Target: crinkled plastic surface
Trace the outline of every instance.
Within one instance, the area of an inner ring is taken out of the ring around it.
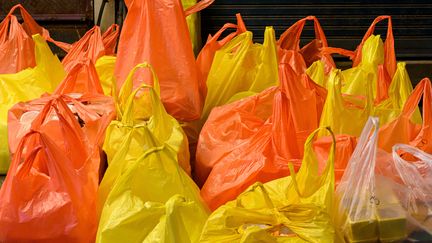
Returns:
[[[96,242],[116,242],[127,239],[132,242],[147,242],[158,238],[157,242],[171,242],[172,237],[176,238],[176,242],[197,242],[200,233],[208,213],[208,209],[201,200],[198,187],[179,165],[176,152],[167,144],[158,142],[156,137],[149,133],[149,137],[153,142],[148,150],[143,151],[139,157],[129,162],[127,167],[123,170],[114,184],[103,205]],[[172,197],[177,194],[184,196],[186,203],[178,204],[176,207],[170,206]],[[166,210],[161,206],[165,204]]]
[[[191,121],[200,117],[204,100],[200,93],[201,73],[196,63],[186,20],[186,16],[202,9],[194,6],[207,6],[215,0],[204,0],[184,11],[180,0],[156,0],[135,0],[126,2],[128,13],[125,20],[120,37],[115,74],[118,89],[124,83],[130,70],[139,63],[148,62],[153,65],[160,78],[161,92],[161,98],[169,114],[181,121]],[[146,79],[146,75],[137,74],[134,83],[135,89]]]
[[[0,137],[3,139],[0,139],[0,175],[7,171],[10,161],[7,135],[8,131],[7,118],[8,110],[17,103],[22,101],[26,101],[37,98],[45,92],[53,92],[56,87],[64,77],[65,73],[61,64],[57,57],[53,55],[46,41],[39,35],[34,35],[33,40],[35,44],[34,49],[36,60],[37,65],[33,68],[27,68],[17,73],[7,74],[0,74]]]
[[[281,178],[263,184],[258,182],[248,188],[235,199],[218,208],[211,214],[204,227],[200,242],[335,242],[335,232],[332,219],[334,181],[333,164],[335,143],[333,143],[328,161],[323,172],[318,173],[318,162],[313,152],[312,141],[318,130],[309,136],[305,145],[305,154],[299,172],[295,173],[291,163],[291,176]]]
[[[112,121],[107,130],[103,149],[107,155],[108,163],[108,168],[101,183],[99,191],[99,203],[101,207],[112,189],[125,171],[146,151],[154,147],[154,143],[161,144],[171,148],[176,153],[176,159],[187,174],[191,174],[191,168],[189,162],[189,155],[187,138],[177,121],[166,112],[162,104],[158,95],[159,91],[159,85],[157,77],[152,67],[147,64],[140,64],[132,70],[120,93],[117,105],[118,111],[118,116],[117,120]],[[136,89],[132,93],[132,78],[134,74],[140,68],[149,68],[153,73],[153,87],[144,84]],[[134,118],[135,110],[141,108],[136,105],[138,99],[147,102],[146,109],[148,117],[139,119]],[[150,92],[140,92],[146,89]]]
[[[0,191],[0,241],[9,242],[33,242],[37,241],[50,242],[90,242],[94,241],[97,228],[96,202],[99,172],[100,155],[83,132],[78,121],[61,96],[52,99],[44,105],[42,110],[35,118],[31,125],[31,129],[22,138],[19,143],[6,179]]]
[[[96,62],[95,67],[99,76],[100,82],[102,86],[105,95],[115,96],[115,87],[112,86],[115,85],[114,76],[114,72],[116,60],[116,56],[103,56],[96,60]]]

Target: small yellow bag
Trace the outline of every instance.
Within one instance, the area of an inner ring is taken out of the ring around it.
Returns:
[[[106,198],[118,179],[133,162],[142,155],[142,153],[155,146],[154,143],[163,144],[173,149],[176,154],[176,160],[188,175],[191,171],[187,138],[178,122],[166,112],[159,98],[159,85],[157,77],[152,67],[149,64],[145,63],[136,66],[129,75],[120,92],[119,97],[116,102],[118,119],[111,122],[107,129],[103,150],[107,153],[108,167],[99,189],[99,205],[102,206]],[[153,87],[144,84],[131,93],[133,76],[139,68],[149,68],[153,75]],[[138,109],[144,111],[147,116],[139,118],[135,117]],[[150,92],[143,92],[136,97],[138,92],[146,87]],[[138,100],[145,104],[137,107]]]
[[[38,98],[43,94],[47,92],[53,92],[57,86],[63,79],[66,75],[62,65],[58,58],[51,51],[45,40],[38,34],[32,36],[33,40],[35,43],[35,50],[36,66],[33,68],[28,68],[13,74],[0,74],[0,158],[0,174],[3,174],[7,172],[10,162],[8,144],[7,118],[8,110],[17,103]]]
[[[105,95],[109,96],[113,96],[117,95],[113,93],[113,89],[112,89],[114,81],[113,82],[114,76],[114,72],[116,60],[116,56],[101,56],[96,62],[95,66]]]
[[[333,220],[334,162],[335,141],[333,136],[333,142],[327,163],[323,171],[319,173],[319,164],[312,147],[313,139],[318,132],[325,128],[319,128],[308,137],[304,149],[305,153],[300,170],[296,175],[292,164],[290,164],[291,176],[286,177],[265,183],[256,183],[240,194],[236,200],[229,202],[215,210],[210,216],[203,230],[200,242],[330,242],[334,242],[335,234]]]
[[[128,163],[128,167],[121,171],[103,206],[97,236],[96,242],[100,243],[132,242],[198,242],[199,236],[209,212],[199,195],[199,189],[189,176],[182,170],[178,164],[176,152],[165,143],[159,143],[156,137],[149,134],[149,140],[153,140],[153,144],[149,144],[150,148],[142,152],[140,157]],[[117,153],[127,154],[127,146]],[[182,197],[172,197],[178,194]],[[124,138],[128,140],[133,138]]]

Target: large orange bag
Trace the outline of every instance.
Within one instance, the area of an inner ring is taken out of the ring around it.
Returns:
[[[379,147],[391,153],[392,146],[397,143],[409,144],[409,145],[414,146],[428,153],[432,153],[432,145],[431,141],[432,135],[432,89],[431,82],[428,78],[424,78],[415,88],[405,104],[399,117],[382,127],[379,132]],[[422,97],[423,97],[423,124],[416,124],[413,120],[413,116]]]
[[[36,66],[34,50],[34,43],[32,39],[32,35],[39,34],[47,40],[54,42],[49,36],[49,34],[47,30],[39,26],[21,4],[18,4],[13,7],[2,21],[0,24],[0,74],[16,73],[27,68]],[[23,23],[19,24],[17,17],[12,14],[17,10],[19,10],[23,19]]]
[[[117,88],[121,87],[131,69],[140,63],[147,62],[153,65],[160,78],[161,92],[161,98],[169,114],[182,121],[190,121],[200,118],[203,102],[200,92],[201,75],[195,60],[186,20],[186,16],[198,11],[211,4],[215,0],[204,0],[184,11],[181,2],[177,0],[130,0],[125,2],[129,10],[121,32],[115,74],[117,81]],[[139,72],[134,83],[135,88],[146,79],[144,73]]]
[[[104,140],[105,131],[110,122],[115,116],[115,108],[113,98],[104,95],[94,66],[89,59],[85,62],[76,63],[67,76],[57,88],[53,95],[49,96],[45,96],[28,102],[22,102],[17,104],[10,109],[8,115],[8,138],[11,154],[17,152],[18,145],[24,135],[30,131],[31,124],[46,104],[51,102],[59,96],[62,96],[62,100],[67,103],[74,114],[76,120],[80,122],[81,129],[87,137],[90,143],[96,147],[94,149],[101,152],[101,148]],[[57,139],[61,141],[62,137],[58,134]]]
[[[211,209],[215,209],[226,202],[235,198],[248,187],[258,181],[263,183],[271,180],[289,175],[288,161],[292,161],[298,170],[302,157],[297,141],[297,135],[294,128],[293,115],[290,111],[291,98],[289,90],[292,82],[300,82],[289,65],[285,65],[286,70],[281,71],[291,72],[290,79],[282,82],[280,87],[272,87],[258,94],[227,105],[215,108],[203,128],[198,145],[197,154],[197,161],[200,167],[196,167],[198,183],[205,182],[200,193]]]
[[[85,59],[89,59],[95,64],[97,60],[101,57],[105,55],[114,55],[118,37],[119,35],[119,25],[113,24],[102,34],[99,26],[95,26],[91,29],[79,40],[73,44],[66,50],[68,53],[62,61],[66,71],[68,71],[73,67],[75,62],[80,61],[85,61]]]
[[[332,68],[336,66],[330,54],[325,53],[322,50],[329,46],[323,30],[318,20],[315,16],[308,16],[296,22],[281,35],[277,43],[279,48],[279,61],[282,63],[289,63],[293,69],[297,74],[301,74],[305,73],[307,68],[313,64],[314,62],[319,60],[323,62],[326,75]],[[306,45],[300,48],[300,37],[306,22],[306,21],[314,21],[315,39],[310,42]]]
[[[95,150],[82,130],[74,114],[68,107],[62,96],[57,96],[46,103],[30,125],[30,131],[23,136],[19,143],[6,179],[0,191],[0,242],[94,242],[97,227],[96,200],[98,183],[99,153]]]

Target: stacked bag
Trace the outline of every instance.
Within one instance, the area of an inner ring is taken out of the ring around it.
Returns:
[[[0,25],[0,173],[8,172],[0,191],[0,242],[9,242],[343,242],[390,242],[407,240],[432,240],[432,143],[432,83],[427,77],[413,88],[404,62],[396,62],[391,16],[380,16],[375,19],[355,51],[329,46],[324,31],[316,17],[309,16],[296,22],[277,38],[272,27],[265,27],[263,44],[255,42],[240,14],[236,14],[236,23],[227,23],[200,47],[198,12],[212,4],[213,0],[190,1],[127,0],[128,13],[123,28],[113,24],[104,32],[95,25],[77,42],[70,44],[53,40],[46,29],[39,26],[21,5],[14,6]],[[313,22],[315,38],[301,47],[301,34],[308,21]],[[337,69],[332,54],[344,55],[353,61],[352,67],[345,70]],[[373,33],[377,24],[383,21],[388,23],[385,41]],[[51,51],[48,43],[58,46],[68,54],[60,61]],[[19,10],[24,21],[19,23],[14,10]]]

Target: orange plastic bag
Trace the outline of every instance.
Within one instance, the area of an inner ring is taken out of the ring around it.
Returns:
[[[23,136],[18,145],[5,181],[0,191],[0,242],[93,242],[97,231],[96,199],[98,183],[99,153],[95,150],[82,130],[78,121],[62,97],[58,96],[47,102],[30,125],[30,131]]]
[[[39,34],[47,40],[51,40],[51,39],[47,30],[39,26],[21,4],[18,4],[13,7],[0,24],[0,74],[15,73],[30,67],[36,66],[34,50],[34,43],[32,39],[32,35]],[[19,23],[17,17],[12,14],[19,8],[23,21],[22,25]]]
[[[161,92],[161,98],[169,114],[182,121],[190,121],[200,118],[203,102],[200,92],[201,74],[195,60],[185,16],[196,12],[211,4],[215,0],[204,0],[184,11],[180,1],[171,0],[167,1],[155,0],[130,0],[125,2],[128,7],[128,13],[121,32],[115,74],[119,90],[131,69],[140,63],[147,62],[153,65],[160,78]],[[145,73],[140,73],[135,76],[134,89],[147,78]]]
[[[432,89],[431,82],[428,78],[424,78],[415,88],[405,104],[399,117],[382,127],[379,132],[379,147],[391,153],[392,146],[397,143],[402,143],[414,146],[428,153],[432,153],[432,145],[431,141],[432,135]],[[423,97],[423,124],[416,124],[413,120],[413,116],[422,97]]]
[[[113,24],[107,29],[103,35],[101,33],[100,26],[95,26],[91,29],[79,40],[70,46],[68,50],[68,54],[64,58],[62,62],[67,72],[73,67],[75,62],[80,61],[85,61],[85,59],[89,59],[95,64],[97,60],[101,57],[105,55],[113,55],[114,53],[117,42],[117,39],[119,35],[119,25]]]
[[[328,47],[327,41],[324,33],[318,20],[315,16],[309,16],[298,21],[286,30],[280,37],[277,43],[279,47],[279,61],[282,63],[286,63],[290,64],[294,71],[299,75],[305,73],[307,68],[316,61],[320,60],[324,63],[325,69],[325,73],[329,73],[332,68],[336,66],[330,54],[323,53],[322,48]],[[315,34],[316,38],[306,45],[300,48],[300,37],[303,29],[307,21],[312,20],[314,23]]]
[[[104,96],[99,81],[96,71],[90,60],[84,62],[76,63],[67,76],[57,88],[53,95],[44,97],[27,102],[18,103],[9,110],[8,117],[8,138],[11,154],[17,152],[18,145],[24,135],[30,131],[31,124],[46,104],[51,102],[59,96],[62,96],[62,100],[67,103],[69,107],[75,115],[75,119],[80,122],[81,129],[87,137],[91,145],[96,146],[96,150],[100,151],[104,140],[105,131],[110,122],[115,116],[115,109],[113,97]],[[62,140],[60,134],[56,139]]]
[[[205,180],[201,193],[203,198],[212,210],[230,200],[234,199],[249,186],[258,181],[263,183],[274,179],[289,175],[288,161],[292,161],[298,170],[302,157],[297,142],[296,133],[294,128],[293,115],[290,111],[290,83],[299,81],[290,66],[286,64],[287,72],[293,73],[287,81],[282,83],[280,87],[272,87],[256,95],[213,109],[201,133],[197,151],[197,173],[198,185]]]

